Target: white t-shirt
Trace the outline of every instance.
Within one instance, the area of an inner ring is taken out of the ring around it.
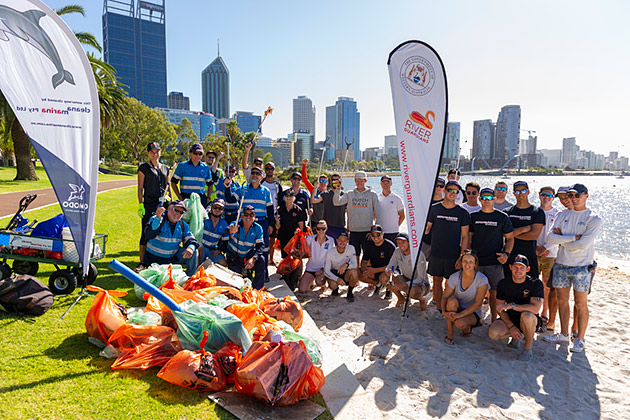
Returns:
[[[382,192],[378,194],[379,208],[379,214],[376,223],[382,226],[384,233],[399,233],[398,216],[398,211],[404,211],[404,206],[401,197],[392,192],[386,197]]]
[[[602,225],[602,220],[590,209],[580,211],[570,210],[565,210],[558,213],[553,226],[561,229],[563,235],[557,235],[550,231],[546,241],[560,245],[556,261],[557,263],[573,267],[577,267],[590,265],[593,261],[594,257],[594,241],[599,233]],[[575,235],[582,235],[579,240],[575,240]]]
[[[339,277],[332,273],[331,270],[338,270],[343,264],[348,264],[348,269],[353,269],[357,268],[357,261],[355,248],[351,245],[348,244],[343,254],[341,254],[337,251],[337,247],[333,247],[326,255],[326,259],[324,269],[325,276],[330,279],[337,280]]]
[[[546,223],[537,239],[537,246],[543,245],[550,253],[545,257],[552,258],[556,258],[557,256],[559,246],[556,244],[551,244],[547,242],[547,238],[548,234],[552,231],[553,227],[556,217],[560,210],[556,208],[553,208],[549,210],[544,210],[546,219]]]
[[[475,206],[469,206],[467,202],[462,204],[462,208],[463,206],[468,212],[470,214],[477,211],[481,210],[481,208],[482,208],[480,204],[478,204]]]
[[[278,210],[277,211],[278,205],[277,197],[278,195],[278,185],[275,179],[274,180],[271,184],[265,180],[262,181],[261,184],[269,189],[271,194],[271,197],[274,209],[274,214],[277,214]],[[251,175],[251,171],[250,169],[250,173]]]
[[[320,244],[317,240],[317,234],[306,237],[306,240],[311,252],[311,257],[309,258],[305,269],[310,272],[316,272],[319,270],[324,268],[326,259],[326,254],[336,246],[333,238],[327,235],[323,244]]]

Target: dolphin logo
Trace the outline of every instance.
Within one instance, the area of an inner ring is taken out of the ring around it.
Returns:
[[[71,183],[68,184],[72,190],[70,193],[70,197],[69,195],[67,202],[76,199],[83,201],[83,195],[85,191],[85,189],[83,185],[79,186]]]
[[[39,20],[47,14],[40,10],[30,10],[23,12],[19,12],[7,6],[0,5],[0,40],[5,41],[9,41],[8,35],[10,34],[26,42],[34,47],[50,60],[58,71],[52,77],[52,84],[54,89],[65,81],[73,85],[75,84],[72,74],[63,68],[58,52],[49,36],[39,24]]]

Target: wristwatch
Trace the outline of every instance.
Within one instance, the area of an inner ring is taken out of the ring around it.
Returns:
[[[511,308],[514,309],[516,305],[515,303],[511,303]]]

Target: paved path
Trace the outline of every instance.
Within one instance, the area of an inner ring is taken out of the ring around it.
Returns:
[[[27,211],[32,210],[54,204],[58,202],[56,197],[52,188],[45,189],[41,189],[29,191],[24,191],[5,193],[0,194],[0,218],[14,215],[18,209],[21,198],[29,194],[36,193],[38,197],[32,202]],[[98,192],[137,185],[137,180],[134,176],[128,179],[120,180],[104,181],[98,183]]]

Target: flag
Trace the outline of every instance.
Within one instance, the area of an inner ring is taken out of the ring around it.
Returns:
[[[100,116],[98,95],[93,73],[85,52],[72,31],[56,13],[39,0],[0,0],[0,88],[34,147],[50,180],[68,224],[80,257],[84,274],[88,273],[91,242],[93,234],[98,174]]]
[[[396,132],[399,148],[399,156],[403,188],[407,210],[407,220],[413,266],[415,266],[421,246],[421,242],[433,194],[435,181],[438,175],[447,121],[447,87],[445,70],[441,59],[433,48],[421,41],[407,41],[396,47],[389,55],[388,64],[393,101]]]

